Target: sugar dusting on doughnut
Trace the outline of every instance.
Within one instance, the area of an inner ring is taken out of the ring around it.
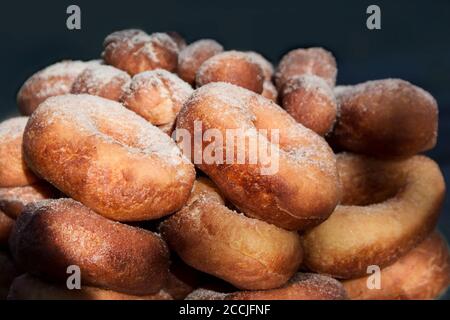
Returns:
[[[17,117],[11,118],[0,123],[0,141],[4,143],[4,142],[21,137],[23,134],[23,132],[28,120],[28,117]]]
[[[259,53],[252,51],[248,51],[250,52],[246,52],[251,58],[253,61],[260,65],[264,73],[264,76],[266,80],[271,80],[272,76],[274,72],[274,68],[272,64],[263,56]]]

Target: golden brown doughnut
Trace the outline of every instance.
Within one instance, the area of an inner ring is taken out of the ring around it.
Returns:
[[[296,49],[289,52],[281,59],[274,77],[277,88],[281,89],[286,82],[288,80],[293,77],[308,74],[316,75],[324,79],[330,87],[334,87],[336,81],[337,69],[335,58],[332,53],[322,48],[310,48],[304,49]]]
[[[186,297],[186,300],[343,300],[347,299],[347,295],[342,284],[333,278],[322,275],[310,273],[297,273],[285,284],[279,288],[269,290],[253,291],[241,291],[226,294],[203,289],[197,289]]]
[[[218,43],[214,40],[208,39],[203,39],[194,42],[190,44],[185,48],[181,51],[178,57],[178,63],[177,72],[180,78],[192,85],[196,84],[195,83],[195,78],[197,71],[202,64],[208,59],[217,54],[223,52],[223,47]]]
[[[205,177],[199,176],[195,181],[189,198],[186,204],[187,206],[191,204],[197,200],[201,198],[208,197],[211,201],[215,201],[221,204],[225,205],[225,201],[220,191],[214,183],[209,179]]]
[[[24,155],[29,166],[36,172],[64,193],[110,219],[124,221],[135,221],[155,219],[171,213],[181,208],[187,200],[195,178],[194,167],[168,136],[134,113],[116,102],[95,96],[85,95],[66,95],[47,99],[31,117],[24,134]]]
[[[261,95],[268,99],[273,101],[273,102],[277,103],[278,99],[278,92],[276,88],[272,82],[268,80],[265,80],[263,84],[263,93],[262,91]]]
[[[0,188],[0,209],[12,219],[16,219],[20,214],[25,206],[29,203],[36,201],[47,199],[56,198],[60,196],[60,192],[44,181],[41,180],[33,184],[28,186],[9,188]]]
[[[263,92],[264,72],[258,63],[248,54],[244,52],[234,51],[227,51],[215,55],[208,59],[201,65],[196,74],[196,84],[198,88],[212,82],[224,82],[233,84],[242,87],[260,94]]]
[[[297,76],[291,78],[286,81],[280,93],[281,99],[281,104],[286,111],[300,123],[322,136],[328,134],[332,129],[336,120],[337,110],[337,105],[333,91],[323,78],[309,74]]]
[[[332,143],[344,150],[381,157],[410,156],[433,148],[436,144],[438,121],[438,108],[435,99],[426,91],[406,81],[398,79],[386,79],[366,82],[355,86],[340,88],[336,91],[340,112],[331,139]]]
[[[7,298],[8,293],[10,286],[14,279],[19,274],[13,262],[10,257],[6,252],[0,251],[0,300],[3,300]]]
[[[20,112],[24,115],[29,115],[44,101],[49,97],[70,93],[74,81],[84,70],[88,66],[97,65],[102,62],[96,60],[87,62],[66,60],[59,62],[47,67],[31,76],[23,85],[20,89],[17,95],[17,102]]]
[[[367,283],[368,277],[361,278],[344,281],[343,284],[347,291],[350,298],[357,300],[414,300],[435,299],[445,292],[450,285],[450,258],[449,249],[444,239],[436,232],[431,235],[419,245],[403,256],[393,264],[381,270],[381,289],[368,289]]]
[[[85,69],[77,78],[73,84],[71,91],[71,93],[78,94],[84,93],[98,96],[112,100],[119,101],[122,96],[127,89],[131,81],[130,76],[125,72],[111,66],[105,65],[97,65],[95,66],[91,66]]]
[[[254,290],[275,288],[285,283],[297,271],[302,259],[302,252],[299,237],[296,233],[284,230],[259,220],[249,218],[232,211],[216,200],[205,194],[191,204],[162,222],[160,229],[162,235],[172,249],[189,265],[199,270],[225,280],[238,288]]]
[[[178,52],[178,47],[175,41],[166,33],[154,33],[150,35],[141,30],[133,29],[128,29],[112,33],[105,38],[104,44],[104,50],[102,56],[106,63],[112,65],[117,68],[125,71],[132,75],[145,71],[159,68],[171,71],[175,71],[177,66]]]
[[[268,61],[265,57],[260,54],[256,52],[251,51],[247,51],[249,52],[245,52],[251,57],[251,59],[255,62],[262,68],[265,80],[271,80],[274,72],[274,68],[271,62]]]
[[[186,41],[185,40],[182,35],[175,31],[169,31],[165,33],[168,35],[169,35],[176,44],[177,46],[179,51],[183,50],[187,45]]]
[[[251,157],[250,148],[243,148],[242,153],[247,153],[245,163],[227,161],[227,153],[231,154],[230,158],[237,159],[237,148],[224,152],[220,161],[197,163],[196,159],[203,159],[201,152],[212,143],[203,142],[202,148],[195,148],[193,144],[202,142],[191,138],[191,156],[197,167],[210,177],[219,188],[227,199],[248,216],[260,219],[289,230],[305,229],[323,221],[331,214],[339,200],[339,184],[334,154],[323,138],[299,124],[280,107],[261,96],[245,89],[226,83],[212,83],[197,89],[184,105],[178,116],[177,129],[189,132],[192,138],[195,134],[195,123],[201,122],[203,132],[210,129],[219,130],[224,138],[228,129],[240,128],[241,138],[246,139],[258,135],[258,150],[271,150],[272,156],[264,166],[260,156],[257,162],[246,161]],[[275,141],[268,146],[274,131],[279,133],[279,145]],[[265,136],[255,130],[267,129],[269,133]],[[274,169],[263,174],[262,167]],[[184,150],[188,147],[183,140]]]
[[[130,86],[122,98],[122,101],[125,106],[138,114],[154,125],[160,127],[167,127],[172,129],[177,115],[183,104],[192,93],[193,91],[190,85],[182,80],[177,76],[165,70],[157,69],[156,70],[143,72],[134,76]]]
[[[346,279],[367,275],[367,266],[376,265],[382,268],[388,265],[422,241],[434,229],[445,193],[445,184],[438,166],[435,162],[424,156],[416,156],[403,160],[384,161],[352,154],[343,153],[338,155],[338,168],[343,189],[342,203],[324,223],[306,232],[303,237],[303,247],[305,251],[305,264],[310,270]]]
[[[60,199],[56,200],[44,200],[27,205],[22,213],[18,218],[10,238],[10,248],[14,260],[20,268],[33,275],[47,279],[65,283],[68,277],[67,268],[72,265],[80,267],[82,284],[108,289],[135,295],[145,295],[155,293],[162,289],[166,282],[169,264],[169,255],[166,245],[157,234],[138,228],[111,221],[95,213],[80,203],[70,199]]]
[[[10,217],[0,210],[0,247],[6,247],[8,244],[8,239],[14,224],[14,220],[10,218]]]
[[[14,279],[10,288],[8,295],[8,300],[172,300],[172,297],[168,293],[163,290],[153,294],[140,296],[127,294],[114,291],[87,286],[82,285],[81,289],[76,289],[70,290],[63,286],[45,282],[28,274],[24,274]]]
[[[7,187],[13,187],[24,186],[36,182],[38,179],[30,170],[26,165],[23,159],[22,150],[23,133],[29,117],[14,117],[0,123],[0,188]]]

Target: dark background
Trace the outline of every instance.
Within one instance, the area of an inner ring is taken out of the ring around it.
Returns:
[[[338,62],[338,84],[352,84],[372,79],[395,77],[403,78],[426,89],[436,97],[440,110],[440,122],[438,146],[428,154],[439,163],[449,184],[450,180],[450,47],[450,1],[364,1],[321,1],[317,0],[293,1],[274,0],[270,1],[234,1],[230,0],[214,1],[172,1],[168,0],[150,1],[63,1],[3,1],[0,8],[0,120],[16,114],[15,96],[22,83],[34,72],[50,64],[63,59],[89,59],[98,58],[102,50],[102,41],[107,34],[116,30],[133,27],[141,28],[149,32],[172,30],[179,31],[189,42],[201,38],[214,38],[223,44],[226,49],[241,49],[258,51],[276,63],[285,52],[295,47],[322,46],[334,52]],[[82,31],[69,31],[66,27],[66,8],[71,4],[80,5],[82,13]],[[366,7],[374,3],[381,7],[382,30],[369,31],[366,27]],[[440,230],[450,239],[450,200],[447,196],[439,226]]]

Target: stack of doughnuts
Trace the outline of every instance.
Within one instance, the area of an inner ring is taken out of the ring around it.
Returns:
[[[418,153],[431,149],[437,141],[437,103],[429,93],[401,79],[376,80],[352,86],[336,86],[337,64],[332,54],[323,48],[296,49],[285,54],[276,68],[258,52],[229,50],[213,39],[201,39],[189,44],[176,32],[147,33],[136,28],[112,33],[105,38],[102,59],[86,62],[65,60],[37,72],[24,83],[16,98],[22,116],[0,122],[0,298],[19,299],[166,300],[178,299],[207,300],[435,299],[450,285],[450,253],[444,238],[435,229],[445,192],[445,184],[437,163]]]

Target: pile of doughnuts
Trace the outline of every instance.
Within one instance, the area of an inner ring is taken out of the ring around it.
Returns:
[[[437,141],[438,104],[428,92],[402,79],[383,79],[350,86],[336,86],[337,66],[333,54],[322,48],[295,49],[287,53],[276,67],[257,52],[226,50],[215,40],[203,39],[188,44],[177,32],[148,33],[132,28],[107,35],[101,59],[87,62],[64,60],[35,73],[22,85],[16,99],[21,116],[0,122],[0,298],[19,299],[169,300],[176,299],[205,300],[434,299],[443,294],[450,284],[450,253],[444,238],[435,230],[445,192],[445,183],[437,163],[420,153],[432,149]],[[253,151],[228,139],[220,145],[217,136],[226,136],[231,129],[242,133],[244,141],[256,141],[257,150],[269,149],[268,163],[259,154],[253,163]],[[200,134],[201,141],[196,140],[198,125],[215,137]],[[214,162],[202,158],[207,151],[214,155]],[[276,171],[263,171],[276,164]]]

